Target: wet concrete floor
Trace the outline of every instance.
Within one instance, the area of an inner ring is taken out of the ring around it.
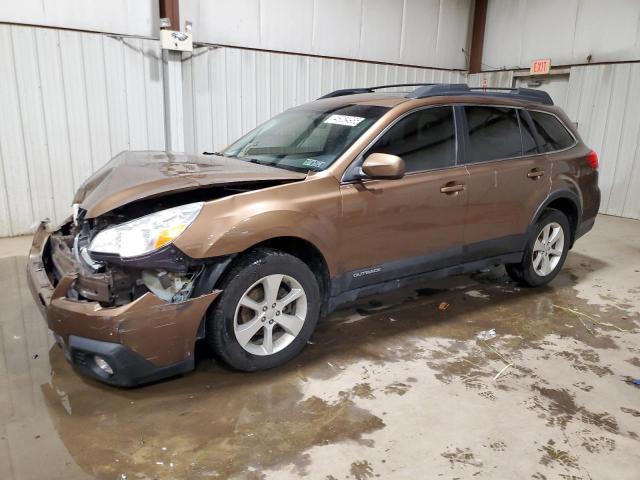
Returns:
[[[0,258],[0,458],[0,479],[148,479],[201,478],[282,479],[305,477],[311,479],[433,478],[640,479],[640,389],[625,380],[640,378],[640,222],[601,216],[594,231],[576,244],[563,271],[548,288],[522,289],[508,281],[502,268],[437,282],[418,290],[405,290],[339,311],[320,324],[305,352],[288,365],[271,371],[249,374],[230,371],[208,358],[203,348],[195,373],[146,387],[130,390],[116,389],[76,376],[53,343],[25,285],[24,257]],[[480,340],[476,334],[495,328],[495,338]]]

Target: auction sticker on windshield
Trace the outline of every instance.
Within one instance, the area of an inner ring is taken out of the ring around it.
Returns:
[[[326,162],[324,161],[312,159],[307,159],[303,162],[303,166],[314,168],[323,168],[326,164]]]
[[[364,117],[360,117],[344,115],[335,114],[328,117],[323,123],[326,123],[339,125],[353,127],[357,125],[365,119]]]

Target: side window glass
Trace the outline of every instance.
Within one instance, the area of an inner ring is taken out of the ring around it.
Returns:
[[[407,173],[447,167],[455,164],[456,146],[455,127],[452,107],[435,107],[421,110],[406,117],[399,121],[377,141],[367,153],[386,153],[400,156],[405,161]]]
[[[550,114],[534,111],[528,111],[531,117],[536,130],[535,134],[544,152],[548,152],[560,150],[570,147],[574,144],[574,139],[561,122],[554,116]]]
[[[520,122],[521,133],[522,139],[522,143],[523,155],[534,155],[539,153],[535,138],[535,132],[531,128],[530,124],[527,120],[526,115],[526,112],[523,116],[523,111],[519,111],[518,114]]]
[[[469,147],[467,153],[467,163],[474,163],[522,156],[522,142],[516,109],[503,107],[473,106],[466,106],[465,110],[468,129]]]

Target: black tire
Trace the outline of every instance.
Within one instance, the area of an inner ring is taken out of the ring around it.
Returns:
[[[555,278],[561,269],[568,253],[572,234],[569,222],[565,214],[559,210],[553,209],[546,209],[533,227],[525,249],[522,261],[520,263],[506,264],[505,267],[508,274],[513,280],[524,286],[531,287],[538,287],[547,284]],[[552,223],[557,223],[562,228],[564,236],[563,248],[562,253],[557,264],[550,273],[543,276],[537,273],[534,267],[533,260],[533,251],[536,240],[543,228]]]
[[[224,362],[233,368],[243,371],[254,371],[272,368],[284,364],[300,353],[306,345],[314,330],[320,313],[321,299],[318,283],[313,273],[306,264],[296,257],[274,249],[261,248],[249,252],[237,260],[226,273],[219,287],[223,291],[207,315],[206,326],[206,338],[216,355]],[[274,274],[283,274],[293,278],[303,287],[307,302],[307,314],[302,328],[292,342],[281,350],[269,355],[256,355],[244,349],[238,341],[234,332],[234,319],[238,304],[247,290],[262,278]]]

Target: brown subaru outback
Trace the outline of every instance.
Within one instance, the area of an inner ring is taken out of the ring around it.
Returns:
[[[36,299],[67,358],[78,371],[113,385],[131,386],[186,372],[194,367],[194,347],[197,340],[205,338],[219,358],[236,369],[250,371],[274,367],[288,361],[304,348],[319,318],[341,304],[431,278],[467,272],[502,263],[513,280],[530,287],[546,284],[557,275],[573,242],[593,226],[600,200],[596,154],[583,144],[574,126],[546,93],[525,89],[479,91],[465,85],[425,84],[390,86],[410,93],[392,93],[388,87],[341,90],[278,115],[218,153],[198,155],[151,152],[123,152],[87,180],[75,195],[73,215],[51,233],[43,223],[35,236],[28,265],[30,282]]]

